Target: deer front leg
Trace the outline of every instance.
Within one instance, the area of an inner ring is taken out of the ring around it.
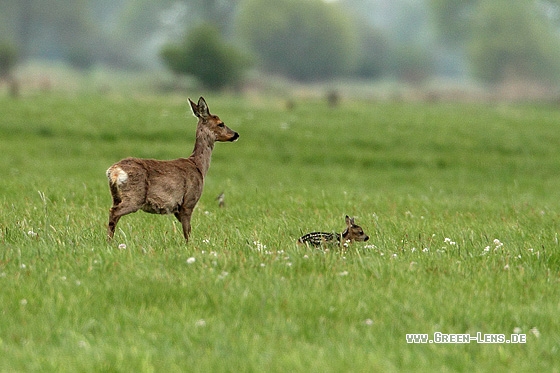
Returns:
[[[181,222],[183,230],[184,237],[186,241],[187,242],[188,242],[191,229],[191,225],[190,222],[193,210],[194,209],[184,209],[174,214],[177,219]]]

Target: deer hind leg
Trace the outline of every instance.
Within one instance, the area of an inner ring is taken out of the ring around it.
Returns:
[[[121,217],[128,214],[135,212],[139,209],[138,205],[127,205],[121,202],[120,204],[112,207],[109,212],[109,220],[107,234],[109,240],[113,238],[116,226]]]
[[[193,210],[191,209],[185,209],[175,213],[175,217],[181,222],[183,230],[183,234],[186,241],[188,242],[190,233],[191,231],[191,226],[190,222]]]

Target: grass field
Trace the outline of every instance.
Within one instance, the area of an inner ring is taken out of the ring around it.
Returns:
[[[191,155],[196,121],[188,110],[185,97],[58,96],[53,94],[12,100],[0,97],[0,289],[0,371],[113,372],[245,371],[302,372],[381,371],[560,371],[560,258],[558,236],[560,225],[560,108],[550,106],[463,104],[372,103],[345,101],[337,110],[315,101],[298,102],[291,112],[272,99],[246,100],[240,97],[206,97],[210,109],[241,135],[238,143],[216,144],[203,195],[193,215],[191,242],[184,244],[179,223],[174,218],[138,213],[123,217],[111,244],[105,238],[110,196],[104,172],[111,164],[126,156],[168,159]],[[341,251],[311,249],[294,244],[301,234],[315,230],[342,231],[346,214],[353,216],[371,238]],[[406,334],[421,333],[433,337],[436,332],[455,334],[525,334],[527,343],[407,344]],[[224,191],[226,208],[220,210],[215,196]]]

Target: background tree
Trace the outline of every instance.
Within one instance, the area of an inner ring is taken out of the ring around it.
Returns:
[[[481,1],[473,25],[472,37],[468,45],[468,54],[475,76],[489,82],[497,82],[514,79],[545,80],[558,80],[560,76],[560,39],[542,13],[539,13],[535,2],[527,2],[500,0],[495,0],[491,2]]]
[[[329,78],[347,73],[354,68],[357,58],[357,37],[350,17],[334,3],[329,3],[319,0],[300,1],[296,0],[245,0],[240,6],[237,30],[240,36],[260,59],[262,68],[269,72],[285,75],[294,79],[308,81]]]
[[[558,34],[558,24],[554,22],[554,15],[559,13],[549,6],[555,3],[550,1],[468,0],[431,0],[430,4],[435,23],[439,31],[440,40],[447,46],[448,52],[460,50],[467,60],[472,76],[486,82],[494,83],[514,79],[538,80],[550,82],[560,80],[560,38]]]
[[[363,26],[357,31],[358,35],[358,41],[357,64],[354,73],[357,77],[368,78],[379,78],[387,74],[390,67],[389,62],[391,51],[390,43],[383,33],[364,22]]]
[[[215,27],[208,24],[203,24],[188,33],[182,42],[178,44],[166,45],[161,52],[161,58],[168,68],[178,74],[189,74],[196,77],[207,87],[211,89],[219,89],[229,86],[234,86],[239,83],[244,72],[250,64],[249,57],[224,41]]]
[[[0,43],[0,85],[4,81],[6,81],[9,87],[10,94],[14,97],[18,95],[18,84],[16,79],[13,75],[12,72],[17,63],[18,55],[17,51],[14,45],[7,43]]]
[[[432,21],[437,31],[440,42],[449,47],[454,47],[460,45],[464,45],[471,38],[473,29],[472,24],[472,17],[474,14],[479,0],[429,0]]]
[[[17,60],[17,53],[16,49],[12,44],[6,43],[0,43],[0,79],[8,77],[11,73],[16,64]]]

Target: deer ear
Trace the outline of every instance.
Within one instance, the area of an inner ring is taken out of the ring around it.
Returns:
[[[191,109],[195,117],[199,117],[198,110],[199,112],[199,109],[196,103],[194,103],[189,97],[188,99],[189,103],[191,107]]]
[[[210,116],[210,114],[206,102],[203,97],[199,97],[198,104],[195,104],[189,97],[188,100],[189,102],[193,113],[195,117],[202,118],[206,118]]]
[[[205,118],[210,116],[209,110],[206,102],[204,98],[202,97],[200,97],[198,101],[198,112],[200,116]]]
[[[351,224],[351,220],[349,216],[347,214],[345,218],[345,219],[347,226],[350,226]]]

